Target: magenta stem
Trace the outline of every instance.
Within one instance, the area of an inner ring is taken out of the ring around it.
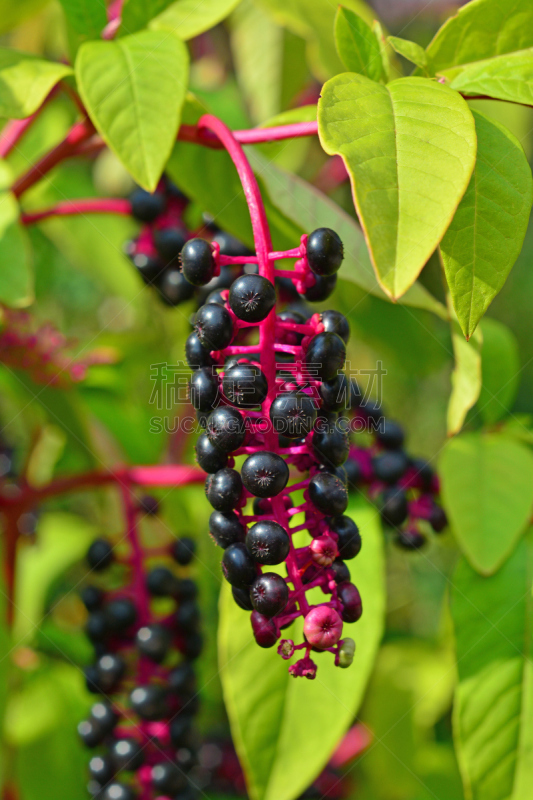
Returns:
[[[86,199],[70,200],[61,202],[52,207],[38,211],[22,213],[21,218],[22,223],[26,225],[34,224],[50,217],[92,214],[110,214],[131,215],[131,204],[128,200],[120,198],[88,198]]]

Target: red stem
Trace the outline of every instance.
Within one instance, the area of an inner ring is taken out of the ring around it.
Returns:
[[[270,142],[293,138],[316,135],[318,131],[318,124],[315,120],[310,122],[302,122],[285,125],[236,131],[232,133],[233,140],[241,144],[253,144]],[[203,123],[207,115],[205,115],[196,126],[190,125],[182,125],[178,132],[178,140],[199,144],[216,149],[223,149],[224,145],[213,133],[209,131]]]
[[[28,225],[33,224],[50,217],[92,214],[114,214],[131,215],[131,204],[128,200],[119,198],[88,198],[64,201],[52,207],[39,211],[23,213],[20,218],[23,224]]]

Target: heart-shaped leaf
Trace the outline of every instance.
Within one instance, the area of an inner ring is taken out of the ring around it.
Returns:
[[[451,79],[451,87],[465,95],[481,95],[512,102],[528,105],[533,105],[533,48],[475,63],[462,70]],[[445,70],[444,75],[448,74]]]
[[[349,512],[359,524],[363,540],[362,551],[350,565],[353,580],[361,592],[364,608],[362,619],[353,626],[345,626],[345,635],[356,639],[356,654],[352,666],[345,670],[335,667],[329,654],[317,655],[318,672],[314,681],[290,677],[287,666],[274,649],[264,650],[256,644],[251,631],[249,615],[237,607],[227,584],[222,591],[220,608],[219,645],[219,661],[225,699],[234,738],[246,775],[249,792],[253,800],[292,800],[306,788],[323,768],[340,739],[351,723],[361,701],[381,636],[384,610],[383,559],[380,528],[375,508],[360,501],[351,506]],[[320,593],[316,602],[325,597]],[[301,636],[301,624],[296,635]]]
[[[528,523],[533,503],[533,457],[528,449],[519,443],[500,434],[487,434],[469,433],[457,437],[449,442],[442,453],[439,464],[439,474],[441,478],[443,502],[454,533],[459,545],[472,567],[481,574],[488,575],[494,573],[509,555]]]
[[[439,71],[455,65],[463,65],[533,46],[533,5],[530,0],[518,0],[508,3],[497,0],[474,0],[463,7],[441,27],[427,49],[434,68]]]
[[[441,250],[447,282],[460,325],[467,338],[471,336],[490,303],[502,287],[521,249],[527,228],[533,199],[533,183],[530,168],[521,145],[507,129],[474,110],[478,147],[476,165],[470,184],[441,243]]]
[[[359,16],[343,6],[339,6],[335,20],[335,35],[337,51],[347,70],[364,75],[372,80],[379,81],[383,76],[383,71],[380,48],[377,38],[367,23]]]
[[[76,74],[80,93],[92,121],[106,142],[140,185],[150,191],[154,190],[170,154],[180,125],[181,111],[187,87],[188,67],[188,52],[183,42],[169,31],[143,31],[114,41],[87,42],[80,47],[76,61]]]
[[[496,575],[486,578],[480,576],[463,560],[458,564],[451,582],[451,610],[455,628],[459,682],[456,690],[453,716],[454,738],[465,789],[465,796],[477,800],[527,800],[531,794],[532,772],[533,713],[531,690],[533,675],[531,663],[532,623],[532,581],[533,553],[531,536],[529,533]]]
[[[0,117],[13,118],[24,118],[36,111],[55,84],[64,77],[72,73],[72,69],[66,65],[52,62],[23,53],[5,48],[0,48]]]
[[[228,16],[241,0],[211,0],[207,3],[200,3],[196,0],[176,0],[150,22],[149,27],[155,30],[171,30],[184,41],[192,38],[215,26]]]
[[[318,107],[319,134],[322,145],[328,154],[342,156],[351,178],[354,201],[369,247],[371,257],[380,284],[391,297],[398,298],[411,286],[443,236],[468,185],[475,163],[476,142],[474,121],[466,103],[459,94],[434,81],[419,77],[398,79],[384,86],[354,73],[336,75],[324,85]]]

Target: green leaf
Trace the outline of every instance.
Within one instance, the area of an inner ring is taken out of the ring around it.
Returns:
[[[447,417],[447,429],[449,436],[458,433],[462,427],[468,412],[476,403],[479,397],[482,383],[481,362],[481,353],[482,337],[480,331],[476,331],[470,341],[465,341],[455,315],[452,312],[450,322],[452,343],[454,358],[454,367],[451,378],[452,390],[448,404]]]
[[[100,38],[102,32],[108,22],[105,3],[95,2],[93,0],[59,0],[64,12],[71,41],[74,45],[73,50],[75,51],[83,42]]]
[[[149,27],[155,30],[171,30],[184,41],[188,40],[213,27],[225,19],[238,4],[241,0],[211,0],[207,3],[198,3],[198,0],[177,0],[150,22]]]
[[[0,36],[9,31],[48,4],[49,0],[18,0],[15,2],[12,0],[0,0]]]
[[[24,53],[6,48],[0,48],[0,117],[13,118],[25,118],[38,109],[50,91],[60,79],[72,73],[72,69],[66,65],[52,62]]]
[[[367,23],[359,16],[343,6],[339,6],[335,20],[335,36],[337,51],[343,63],[348,71],[364,75],[372,80],[378,81],[383,77],[383,73],[380,48],[376,37]]]
[[[476,165],[470,184],[441,243],[441,250],[445,273],[455,311],[465,336],[470,337],[493,299],[502,287],[522,247],[533,200],[533,185],[531,171],[521,145],[506,128],[478,112],[473,110],[478,144]]]
[[[395,51],[409,61],[413,63],[423,71],[427,76],[429,73],[429,65],[428,56],[425,50],[415,42],[397,37],[389,36],[387,41]]]
[[[253,123],[261,123],[273,116],[279,111],[281,98],[283,61],[283,30],[258,6],[250,0],[246,0],[238,6],[231,19],[231,42],[233,58],[235,62],[238,83],[244,96]]]
[[[92,121],[106,142],[141,186],[150,191],[154,191],[172,149],[180,123],[182,105],[185,97],[188,71],[188,52],[182,41],[167,31],[143,31],[114,41],[87,42],[80,48],[76,61],[76,72],[79,90]]]
[[[382,631],[384,607],[383,560],[380,530],[375,509],[363,502],[356,502],[349,508],[361,529],[364,544],[361,553],[350,566],[353,578],[363,597],[364,611],[362,618],[353,628],[346,626],[346,635],[355,638],[357,647],[353,665],[345,670],[335,667],[330,654],[316,655],[318,670],[316,680],[310,681],[289,676],[286,662],[277,655],[276,648],[265,650],[258,647],[251,633],[249,616],[235,605],[229,586],[224,585],[221,596],[219,638],[219,660],[226,704],[236,745],[246,774],[251,800],[294,800],[321,770],[356,714],[370,673]]]
[[[135,32],[148,26],[148,23],[172,4],[173,0],[126,0],[122,12],[121,25],[119,31],[119,35],[127,35]]]
[[[26,232],[19,222],[19,206],[15,197],[7,188],[11,180],[11,173],[5,162],[0,161],[0,302],[12,307],[22,307],[30,304],[33,300],[33,276],[30,264],[31,256]]]
[[[332,228],[339,234],[344,246],[344,260],[339,275],[340,279],[350,281],[371,294],[384,300],[388,299],[377,282],[361,229],[355,220],[326,195],[298,176],[284,170],[272,163],[250,148],[246,151],[252,165],[267,187],[277,206],[304,231],[311,231],[319,225]],[[421,308],[436,314],[443,319],[447,319],[446,308],[437,300],[419,283],[415,283],[399,300],[400,304]]]
[[[428,47],[427,52],[436,71],[485,59],[533,46],[533,5],[530,0],[516,0],[511,3],[505,3],[500,0],[474,0],[462,8],[441,27]]]
[[[481,324],[483,338],[482,353],[482,385],[478,402],[479,409],[485,423],[492,424],[496,422],[508,413],[515,398],[519,382],[520,370],[520,362],[517,339],[508,327],[493,319],[485,318]]]
[[[452,71],[451,87],[465,95],[480,95],[502,100],[529,105],[533,105],[533,48],[497,57],[471,65],[464,69],[454,76]],[[449,74],[444,70],[443,75]]]
[[[475,163],[476,142],[474,121],[466,102],[455,92],[439,83],[418,77],[397,79],[386,86],[377,84],[360,75],[345,72],[325,83],[318,106],[319,134],[323,148],[328,154],[342,156],[351,178],[354,201],[380,285],[392,298],[398,298],[411,286],[443,236],[468,185]]]
[[[461,435],[448,442],[439,459],[439,471],[442,497],[449,520],[459,545],[472,567],[481,574],[488,575],[499,569],[516,545],[517,541],[527,526],[533,502],[533,457],[529,449],[517,442],[499,434],[470,433]]]
[[[533,782],[533,722],[531,649],[532,637],[532,542],[529,534],[495,576],[484,578],[477,575],[464,560],[457,565],[451,584],[451,610],[455,628],[459,679],[455,697],[453,721],[456,750],[463,779],[466,797],[475,800],[528,800]]]

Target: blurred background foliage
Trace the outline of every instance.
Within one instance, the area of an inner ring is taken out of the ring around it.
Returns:
[[[34,251],[35,302],[31,309],[39,321],[52,320],[64,334],[76,340],[78,354],[100,346],[112,349],[116,363],[91,368],[86,382],[66,392],[36,385],[23,373],[0,365],[0,415],[5,439],[15,447],[18,470],[32,459],[37,474],[75,472],[116,462],[149,463],[182,457],[192,462],[192,442],[150,431],[151,364],[180,361],[193,304],[167,309],[143,284],[122,249],[138,228],[130,218],[97,216],[50,220],[28,231]],[[13,640],[3,631],[0,661],[0,705],[5,709],[2,758],[5,781],[16,773],[23,800],[81,800],[86,797],[85,760],[74,729],[90,702],[79,667],[91,657],[82,630],[85,612],[75,590],[82,573],[78,562],[89,540],[98,533],[113,534],[122,526],[117,499],[109,489],[58,497],[41,508],[36,533],[23,538],[20,547]],[[452,743],[451,704],[456,675],[453,639],[447,601],[451,572],[459,555],[450,534],[417,554],[404,554],[387,541],[387,630],[359,717],[373,735],[368,751],[348,766],[348,796],[362,800],[459,800],[463,795]],[[190,42],[193,92],[202,103],[232,127],[249,127],[303,102],[316,103],[321,80],[337,70],[331,27],[309,14],[308,27],[290,16],[294,4],[265,0],[244,0],[227,21]],[[446,440],[446,413],[453,360],[448,326],[434,315],[406,306],[395,306],[365,293],[344,277],[328,304],[346,313],[353,331],[348,353],[352,369],[369,369],[380,359],[387,372],[383,387],[385,408],[406,427],[409,451],[435,462]],[[219,557],[206,534],[209,511],[200,487],[160,493],[165,523],[178,533],[194,536],[200,548],[198,566],[207,648],[200,662],[202,694],[201,732],[208,737],[229,736],[216,659],[217,598],[220,581]],[[521,370],[501,401],[525,429],[533,429],[533,359],[531,355],[531,298],[533,294],[533,231],[531,226],[522,252],[503,289],[490,308],[485,340],[490,347],[493,320],[505,324],[511,349],[516,348]],[[126,195],[132,182],[114,156],[106,151],[92,160],[64,163],[24,197],[25,209],[48,206],[64,198]],[[60,60],[69,51],[60,3],[43,0],[0,0],[1,44]],[[426,44],[453,7],[453,3],[377,0],[375,5],[390,33]],[[16,175],[59,140],[75,117],[75,109],[66,95],[57,96],[8,160]],[[304,139],[260,147],[265,158],[327,189],[326,157],[316,141]],[[521,141],[529,158],[533,156],[533,109],[477,100],[474,105],[507,125]],[[480,413],[482,402],[469,413],[467,428],[498,424],[503,410]],[[422,276],[423,283],[443,299],[438,265],[430,261]],[[331,197],[353,216],[348,183],[335,187]],[[190,219],[199,219],[204,208],[192,205]],[[501,388],[488,369],[483,379]]]

